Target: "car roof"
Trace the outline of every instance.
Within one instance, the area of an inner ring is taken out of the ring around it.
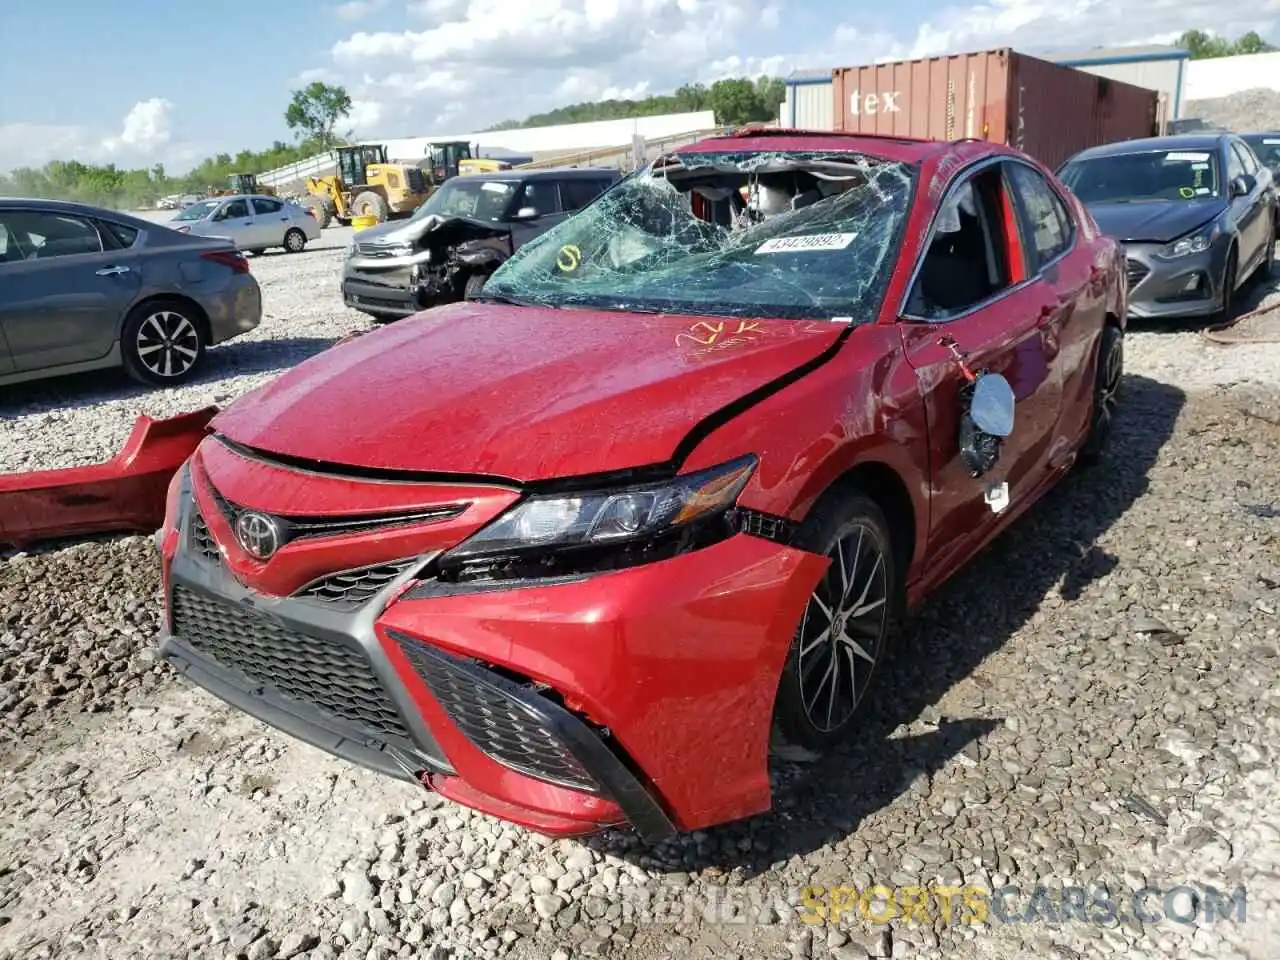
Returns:
[[[1087,149],[1077,153],[1071,160],[1095,159],[1107,157],[1121,156],[1145,152],[1158,152],[1164,150],[1203,150],[1216,151],[1231,134],[1222,132],[1194,132],[1192,133],[1121,141]]]
[[[124,212],[73,201],[26,197],[0,197],[0,211],[24,208],[35,208],[45,212],[57,212],[101,219],[111,219],[139,229],[149,229],[161,225],[152,221],[144,220]]]
[[[1253,131],[1237,134],[1242,138],[1275,137],[1280,137],[1280,130],[1273,130],[1271,131]]]
[[[940,141],[918,138],[860,133],[844,133],[773,127],[746,127],[725,135],[712,137],[670,150],[671,154],[730,152],[816,151],[857,153],[893,161],[915,164],[953,149],[959,144],[973,142],[968,140]],[[1016,155],[1015,151],[998,144],[979,141],[991,148],[989,152]]]
[[[559,167],[534,170],[523,170],[514,169],[502,170],[489,173],[468,174],[463,176],[491,181],[510,182],[553,178],[558,179],[573,179],[584,178],[597,179],[608,176],[620,177],[620,171],[610,167]]]

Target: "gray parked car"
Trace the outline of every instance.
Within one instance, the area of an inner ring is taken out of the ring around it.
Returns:
[[[565,168],[530,171],[509,170],[495,173],[457,176],[446,181],[408,220],[383,224],[359,232],[349,249],[342,276],[342,291],[345,303],[382,323],[413,314],[431,306],[477,295],[488,277],[517,249],[586,206],[621,178],[618,170],[606,168]]]
[[[162,225],[87,205],[44,200],[0,198],[0,385],[121,365],[135,379],[151,385],[176,385],[195,373],[207,348],[254,329],[262,319],[261,291],[243,254],[229,241],[180,234]]]
[[[1237,135],[1213,132],[1125,141],[1085,150],[1071,158],[1059,171],[1060,178],[1084,202],[1102,231],[1125,244],[1131,317],[1167,319],[1230,315],[1236,290],[1253,275],[1270,276],[1275,258],[1277,193],[1272,174]]]

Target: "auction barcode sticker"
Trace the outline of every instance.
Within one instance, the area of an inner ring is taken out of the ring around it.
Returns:
[[[1165,162],[1173,162],[1188,161],[1192,162],[1201,161],[1208,161],[1210,158],[1210,154],[1201,152],[1168,152],[1165,157]]]
[[[847,248],[857,235],[856,233],[835,233],[782,237],[777,237],[766,241],[755,250],[755,254],[774,253],[783,253],[822,250],[833,250]]]

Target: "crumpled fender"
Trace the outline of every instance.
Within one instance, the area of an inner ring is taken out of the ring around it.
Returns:
[[[129,531],[152,532],[163,524],[167,487],[173,475],[192,454],[205,435],[207,426],[220,408],[212,406],[161,420],[139,415],[122,449],[109,461],[81,467],[0,475],[0,543],[21,547],[31,541],[96,533]]]

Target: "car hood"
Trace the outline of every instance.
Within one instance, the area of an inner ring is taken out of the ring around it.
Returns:
[[[819,321],[713,319],[465,302],[444,306],[351,339],[308,360],[232,404],[213,421],[212,428],[234,442],[268,453],[331,465],[377,470],[482,475],[529,481],[631,468],[667,461],[694,425],[719,409],[818,356],[836,341],[845,325]]]
[[[1089,210],[1102,232],[1121,242],[1145,242],[1166,243],[1176,239],[1209,222],[1222,213],[1226,206],[1225,200],[1187,201],[1116,203],[1089,204]]]
[[[356,239],[362,246],[383,243],[392,244],[416,242],[429,233],[436,234],[441,242],[450,243],[466,240],[509,235],[510,229],[504,225],[457,216],[442,216],[435,213],[417,217],[407,222],[388,222],[360,231]]]

